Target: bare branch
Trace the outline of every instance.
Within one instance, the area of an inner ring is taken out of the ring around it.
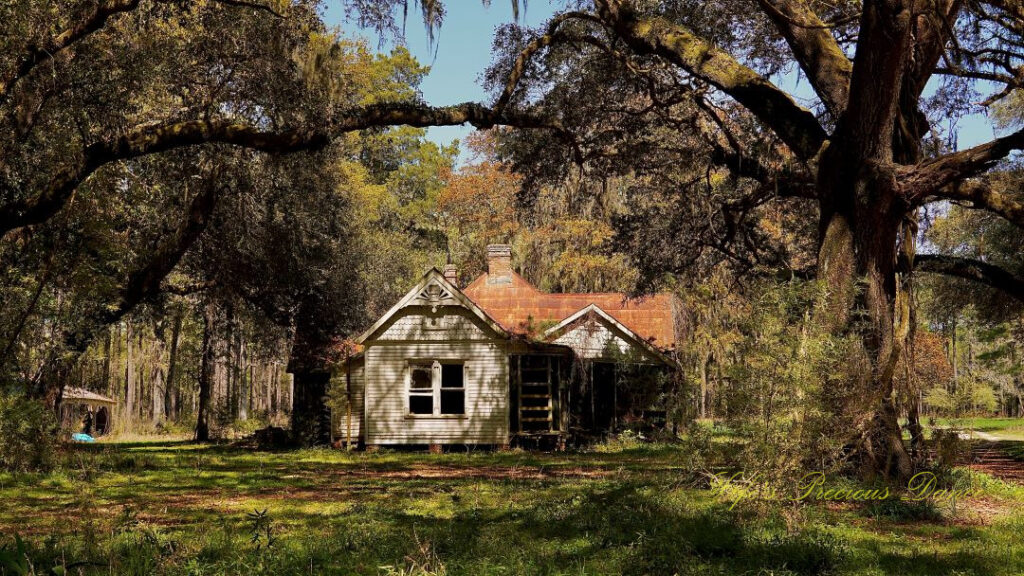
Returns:
[[[921,254],[915,258],[915,271],[940,274],[974,281],[1001,291],[1024,303],[1024,280],[997,266],[978,260],[945,255]]]
[[[901,179],[900,185],[904,197],[911,203],[919,202],[928,196],[941,195],[939,191],[948,186],[982,172],[1009,155],[1012,151],[1024,148],[1024,128],[1014,133],[966,150],[945,155],[923,163],[915,167],[909,168]]]

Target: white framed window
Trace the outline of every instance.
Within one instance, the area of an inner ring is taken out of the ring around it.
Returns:
[[[410,363],[409,368],[408,400],[409,408],[408,412],[412,415],[433,415],[434,411],[433,366],[429,363]]]
[[[466,367],[464,362],[456,360],[410,360],[407,369],[407,412],[410,417],[453,416],[462,416],[466,415],[465,406]]]

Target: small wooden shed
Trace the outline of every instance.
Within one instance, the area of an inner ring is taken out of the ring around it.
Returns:
[[[61,407],[61,424],[64,429],[76,432],[82,432],[95,436],[103,436],[112,430],[114,413],[117,403],[115,399],[81,388],[65,388],[62,398]]]

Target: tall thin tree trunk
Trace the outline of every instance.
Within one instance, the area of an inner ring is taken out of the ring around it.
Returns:
[[[125,420],[126,430],[131,430],[135,418],[136,408],[135,385],[135,371],[132,364],[132,332],[130,323],[125,323]]]
[[[237,371],[236,386],[238,391],[237,396],[237,417],[239,421],[244,421],[248,420],[249,397],[249,391],[250,383],[246,366],[247,362],[245,341],[241,330],[239,330],[237,350],[238,355],[237,362]]]
[[[706,411],[708,392],[708,385],[707,366],[708,358],[702,357],[700,360],[699,370],[700,380],[699,416],[703,419],[707,417],[707,409]]]
[[[210,435],[211,391],[213,383],[215,365],[216,361],[213,342],[216,317],[215,306],[211,303],[205,303],[203,310],[203,334],[198,397],[197,420],[195,432],[195,440],[201,442],[209,441]]]
[[[168,366],[165,387],[165,398],[164,403],[165,417],[168,421],[177,420],[178,416],[178,395],[176,389],[176,385],[178,354],[178,350],[183,320],[184,312],[180,307],[175,313],[170,345]]]
[[[106,394],[110,394],[113,389],[113,385],[111,381],[112,356],[112,337],[110,328],[108,327],[105,331],[104,346],[104,357],[102,374],[103,388],[103,392]]]
[[[158,364],[154,366],[152,377],[153,386],[152,387],[152,408],[151,421],[156,424],[166,419],[164,402],[166,397],[166,384],[164,371],[162,365]]]

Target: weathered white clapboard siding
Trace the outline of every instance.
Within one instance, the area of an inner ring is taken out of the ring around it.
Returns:
[[[642,353],[616,330],[597,318],[590,318],[570,328],[552,342],[573,348],[577,356],[588,359],[617,360],[638,359],[643,357]]]
[[[435,313],[434,307],[413,305],[400,310],[377,337],[374,341],[448,341],[471,340],[492,340],[491,330],[460,306],[438,306]]]
[[[378,336],[366,342],[365,442],[370,445],[409,444],[505,444],[508,440],[508,368],[507,343],[464,307],[440,306],[435,313],[430,306],[410,306],[401,310],[378,332]],[[408,412],[406,371],[410,360],[463,361],[465,368],[465,416],[411,416]]]
[[[363,439],[364,412],[365,402],[365,358],[358,358],[351,361],[345,369],[338,372],[332,379],[331,385],[335,399],[344,396],[344,390],[348,391],[348,406],[343,402],[336,402],[332,417],[334,429],[334,438],[344,442],[348,442],[350,432],[353,444]]]

